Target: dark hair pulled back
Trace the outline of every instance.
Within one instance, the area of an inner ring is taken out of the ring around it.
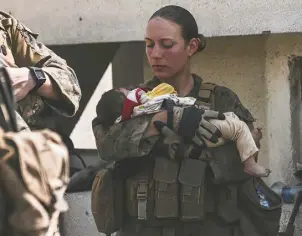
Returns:
[[[152,18],[158,17],[171,21],[177,24],[181,27],[182,31],[182,35],[185,41],[188,42],[193,38],[197,38],[199,42],[197,52],[200,52],[205,49],[206,45],[206,41],[204,36],[203,35],[198,33],[198,27],[195,19],[191,13],[187,10],[179,6],[173,5],[170,5],[163,7],[158,10],[151,16],[149,20],[154,19]]]

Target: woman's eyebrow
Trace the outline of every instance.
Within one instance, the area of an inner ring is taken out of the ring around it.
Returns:
[[[168,40],[175,41],[171,38],[167,37],[159,39],[162,41],[163,40]],[[147,37],[143,38],[146,40],[148,40],[153,41],[153,40]]]

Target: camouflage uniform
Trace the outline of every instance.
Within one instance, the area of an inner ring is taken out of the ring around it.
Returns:
[[[142,219],[139,211],[140,205],[136,205],[136,211],[128,201],[140,201],[139,197],[133,200],[133,191],[132,185],[137,185],[137,193],[135,189],[134,192],[138,194],[140,190],[138,190],[142,178],[137,178],[142,172],[145,179],[145,173],[153,175],[155,182],[155,187],[149,186],[148,188],[158,191],[159,186],[166,186],[170,186],[168,190],[164,187],[164,192],[171,191],[172,185],[165,185],[172,182],[161,182],[155,179],[155,175],[159,173],[156,178],[163,175],[160,172],[164,165],[159,164],[159,172],[155,172],[156,159],[167,156],[173,159],[169,143],[165,142],[162,136],[158,136],[149,138],[143,138],[143,135],[153,115],[144,115],[132,119],[126,122],[116,124],[105,130],[97,117],[93,120],[92,125],[100,157],[108,162],[116,161],[119,167],[123,166],[131,172],[138,172],[131,175],[124,176],[126,189],[126,200],[125,207],[127,216],[124,221],[122,229],[118,234],[125,236],[129,235],[176,236],[214,236],[218,235],[231,236],[260,236],[255,231],[254,226],[246,215],[246,213],[237,207],[238,202],[237,197],[237,187],[228,184],[222,185],[211,185],[206,179],[206,190],[200,190],[206,192],[203,198],[206,216],[202,224],[194,222],[188,223],[176,219],[177,222],[158,223],[158,217],[162,208],[165,208],[167,204],[174,199],[169,194],[165,201],[157,208],[153,205],[144,208],[147,214],[156,214],[157,219],[153,222],[154,216],[149,217],[138,226],[137,222]],[[252,128],[254,119],[250,112],[242,105],[237,95],[227,87],[217,86],[214,91],[215,109],[221,112],[233,112],[244,121]],[[211,167],[216,177],[215,166],[215,162],[221,160],[223,166],[226,166],[227,160],[235,153],[226,154],[225,145],[214,149],[220,152]],[[226,175],[236,180],[239,175],[233,175],[233,169],[242,169],[232,159],[230,166],[225,167],[225,171],[222,176]],[[194,75],[194,86],[189,95],[197,99],[202,81],[198,76]],[[140,86],[145,88],[152,89],[161,82],[156,78],[155,78]],[[152,198],[147,197],[148,201],[154,203],[154,198],[159,199],[160,195],[154,194]],[[179,207],[176,202],[175,207],[168,208],[169,214]],[[196,170],[193,173],[206,172],[192,167]],[[224,198],[225,194],[232,196],[231,198]],[[187,148],[190,149],[192,145],[188,145]],[[187,201],[182,198],[182,202]],[[194,208],[189,210],[194,212]],[[232,150],[236,151],[236,147]],[[189,153],[185,151],[181,153]],[[232,167],[232,171],[228,170]],[[174,116],[177,115],[174,111]],[[169,173],[169,168],[166,169]],[[246,176],[243,178],[250,178]],[[157,184],[164,183],[164,185]]]
[[[38,35],[27,28],[27,27],[7,13],[0,11],[0,53],[4,57],[5,63],[13,67],[26,67],[35,66],[38,62],[42,68],[43,72],[47,74],[54,84],[58,92],[60,92],[60,101],[55,101],[46,99],[40,96],[36,93],[30,93],[25,98],[18,102],[17,115],[18,124],[21,130],[28,129],[27,124],[31,128],[55,128],[54,119],[54,115],[60,115],[72,117],[78,109],[81,96],[81,92],[77,78],[74,71],[66,63],[66,61],[61,58],[36,39]]]
[[[159,137],[155,137],[144,139],[142,137],[152,117],[153,116],[141,116],[125,122],[116,124],[108,130],[104,130],[97,117],[94,119],[92,124],[98,150],[101,158],[107,161],[114,161],[123,159],[129,157],[139,157],[147,155],[153,148]],[[237,95],[229,89],[218,85],[215,91],[215,96],[216,106],[220,108],[219,112],[225,112],[232,111],[252,128],[254,119],[250,112],[242,105]],[[188,96],[197,97],[198,95],[199,89],[201,82],[200,78],[195,77],[195,83],[194,87]],[[157,86],[160,82],[157,78],[153,78],[153,79],[140,86],[148,89],[152,89]]]

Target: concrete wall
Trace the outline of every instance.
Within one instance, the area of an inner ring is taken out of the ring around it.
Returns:
[[[292,55],[301,56],[302,54],[302,35],[294,34],[289,35],[269,36],[266,45],[266,53],[267,51],[265,72],[266,84],[268,91],[266,102],[266,106],[268,107],[266,117],[267,121],[267,138],[269,150],[268,155],[271,167],[274,171],[272,174],[271,179],[278,179],[290,182],[294,181],[292,175],[294,168],[292,156],[293,150],[290,130],[292,121],[291,115],[290,98],[289,72],[288,61]]]
[[[229,87],[238,94],[242,102],[251,112],[257,120],[255,125],[263,128],[263,139],[259,158],[259,162],[266,166],[270,167],[273,171],[272,176],[265,180],[270,184],[276,181],[290,182],[294,180],[292,175],[294,170],[293,159],[292,121],[291,116],[289,78],[289,71],[288,67],[289,59],[292,55],[302,55],[302,35],[294,34],[288,35],[268,35],[256,36],[222,37],[209,39],[208,46],[204,52],[196,55],[192,61],[192,71],[198,74],[205,80]],[[145,58],[145,78],[150,78],[152,74]],[[295,132],[299,132],[299,123],[298,128]]]
[[[29,28],[40,33],[43,41],[48,44],[70,44],[100,42],[110,42],[123,41],[142,40],[144,35],[145,26],[147,21],[154,11],[165,5],[172,4],[180,5],[184,6],[193,13],[196,18],[201,31],[207,36],[214,36],[237,35],[260,34],[264,31],[270,31],[274,33],[289,32],[301,32],[302,26],[302,1],[298,0],[285,0],[281,1],[271,0],[252,0],[248,1],[244,0],[230,0],[226,1],[216,0],[133,0],[98,0],[77,1],[71,0],[55,0],[51,1],[43,0],[38,1],[34,0],[27,0],[25,1],[15,0],[1,2],[1,10],[10,12],[22,21],[27,24]]]

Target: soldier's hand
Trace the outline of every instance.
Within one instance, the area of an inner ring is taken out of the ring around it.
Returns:
[[[19,101],[25,97],[35,86],[35,82],[31,75],[31,74],[28,68],[22,67],[24,68],[15,68],[7,67],[7,71],[11,79],[12,89],[13,87],[13,93],[16,101]]]
[[[210,110],[205,110],[197,108],[192,106],[193,107],[184,108],[181,113],[179,119],[180,120],[178,130],[178,134],[182,136],[185,141],[193,141],[196,145],[200,146],[204,146],[205,144],[203,140],[205,139],[213,143],[217,143],[222,134],[215,125],[211,124],[208,120],[211,119],[215,119],[224,120],[225,118],[224,114],[216,111]]]
[[[163,139],[163,143],[167,145],[168,149],[167,148],[170,158],[175,159],[177,158],[177,151],[179,147],[183,140],[181,136],[179,136],[176,132],[169,128],[167,124],[161,121],[154,121],[153,123],[158,132],[164,137]]]

